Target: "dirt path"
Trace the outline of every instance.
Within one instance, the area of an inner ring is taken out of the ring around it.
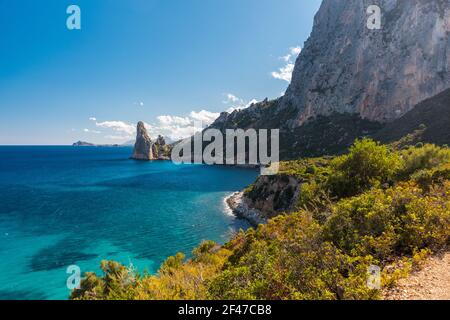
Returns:
[[[431,257],[420,271],[413,273],[406,279],[400,280],[397,286],[384,292],[384,299],[389,300],[450,300],[450,252],[447,252]]]

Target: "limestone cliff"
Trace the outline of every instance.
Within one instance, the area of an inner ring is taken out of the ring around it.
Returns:
[[[312,32],[296,62],[291,83],[283,97],[273,101],[264,101],[244,110],[230,114],[222,114],[213,126],[228,127],[278,128],[292,130],[301,126],[308,120],[320,116],[329,116],[336,113],[356,114],[367,120],[379,122],[390,122],[400,117],[412,109],[416,104],[441,92],[450,87],[450,0],[324,0],[315,18]],[[371,30],[366,26],[368,18],[367,7],[375,4],[381,8],[381,30]]]
[[[319,115],[328,115],[334,112],[347,112],[360,114],[363,118],[383,122],[388,122],[400,117],[410,110],[418,103],[450,87],[450,0],[324,0],[315,20],[312,33],[296,63],[291,83],[282,102],[282,106],[293,104],[299,111],[290,124],[294,126],[300,125],[311,116]],[[375,4],[381,8],[381,30],[371,30],[366,27],[368,18],[367,7]]]

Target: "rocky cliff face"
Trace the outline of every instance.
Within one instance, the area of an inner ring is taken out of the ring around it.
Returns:
[[[363,118],[383,122],[394,120],[409,111],[419,102],[437,94],[450,86],[450,2],[446,0],[377,0],[325,0],[315,18],[313,31],[297,61],[293,74],[292,80],[281,105],[293,105],[299,110],[297,115],[290,124],[294,126],[301,124],[308,118],[319,114],[328,115],[334,112],[347,112],[360,114]],[[374,3],[381,8],[381,30],[371,30],[366,26],[368,18],[367,8]]]
[[[132,159],[139,160],[147,160],[145,161],[154,160],[166,160],[170,158],[171,147],[165,143],[165,139],[161,136],[158,136],[157,141],[153,142],[148,134],[148,133],[143,122],[139,122],[137,126],[137,134]]]
[[[244,124],[243,128],[249,127],[294,129],[302,125],[308,120],[319,115],[328,116],[334,113],[344,113],[357,114],[365,119],[378,122],[389,122],[400,117],[412,109],[417,103],[433,96],[450,87],[450,0],[324,0],[315,18],[313,30],[296,62],[291,84],[282,98],[272,101],[266,101],[230,115],[222,114],[215,126],[235,126],[240,123]],[[375,4],[381,8],[381,30],[371,30],[367,29],[367,7]]]

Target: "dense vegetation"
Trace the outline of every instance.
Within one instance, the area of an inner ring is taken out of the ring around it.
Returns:
[[[72,299],[380,299],[380,290],[367,286],[368,266],[375,265],[382,269],[381,286],[390,286],[416,266],[431,252],[449,245],[450,233],[450,148],[431,145],[419,145],[398,150],[366,139],[354,143],[347,154],[333,158],[306,159],[281,163],[281,175],[295,176],[302,183],[296,212],[277,216],[258,228],[240,232],[222,247],[208,240],[193,251],[192,258],[186,260],[182,253],[167,259],[156,275],[140,275],[115,262],[102,262],[103,276],[87,273],[79,289],[72,293]]]

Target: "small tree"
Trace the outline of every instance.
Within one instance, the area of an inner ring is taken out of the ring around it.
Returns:
[[[361,140],[356,140],[350,149],[349,154],[335,158],[331,163],[331,174],[328,181],[330,191],[336,196],[340,197],[353,196],[362,192],[372,187],[385,183],[390,182],[402,165],[402,161],[398,154],[389,151],[387,147],[376,142],[370,139],[365,139]]]

